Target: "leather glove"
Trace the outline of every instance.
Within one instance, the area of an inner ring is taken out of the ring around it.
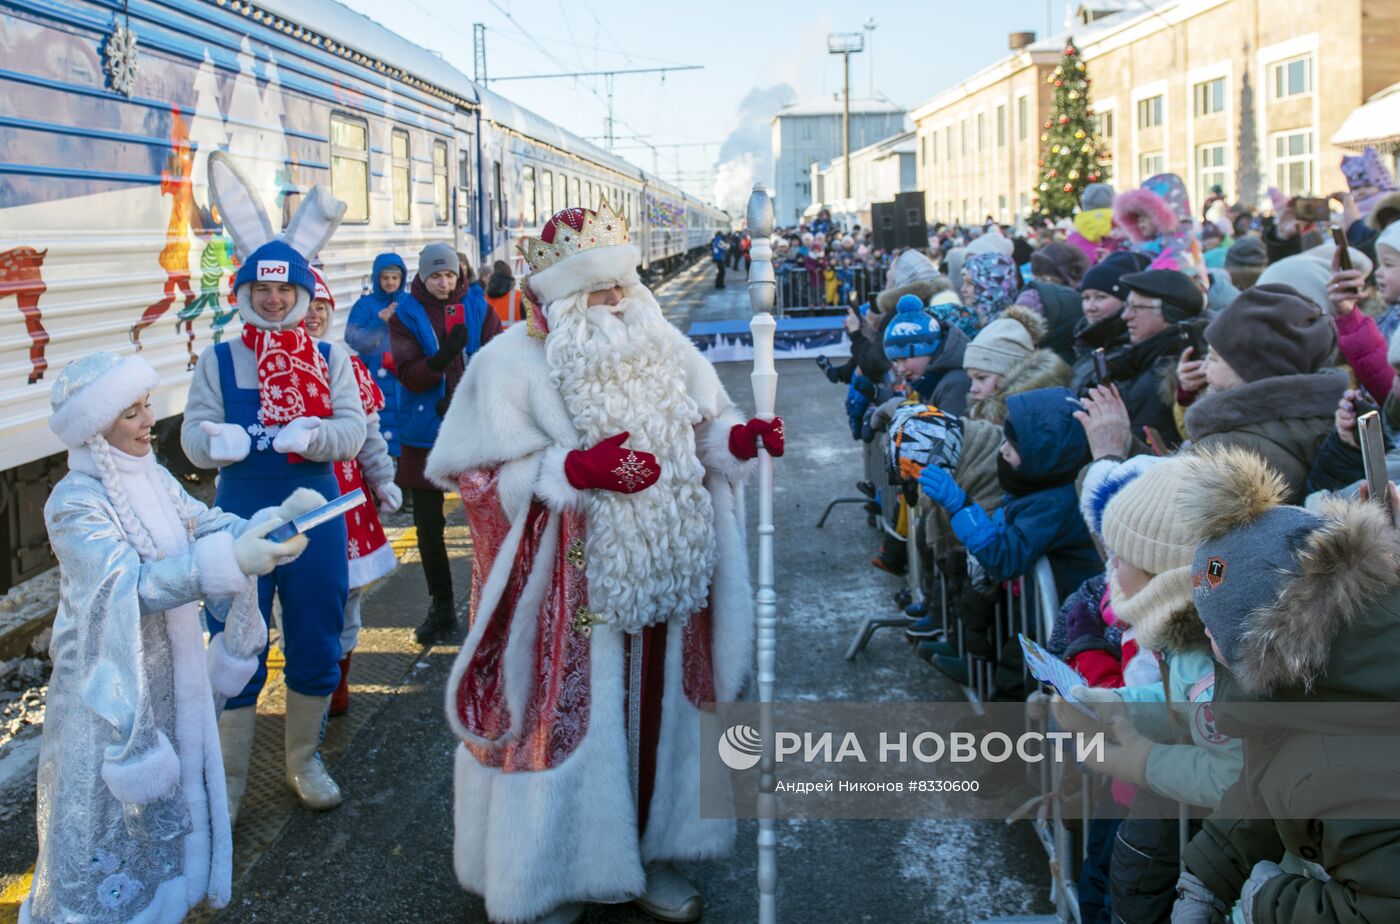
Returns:
[[[309,449],[315,432],[321,425],[321,419],[316,417],[298,417],[283,426],[273,441],[273,448],[276,452],[290,454],[303,454]]]
[[[1189,872],[1183,872],[1179,878],[1176,886],[1177,898],[1172,909],[1171,924],[1224,924],[1231,907],[1212,893],[1201,880]]]
[[[380,501],[380,511],[384,513],[393,513],[401,509],[403,500],[402,491],[397,484],[390,482],[385,482],[374,486],[374,491]]]
[[[966,494],[949,473],[938,465],[926,465],[920,475],[919,482],[925,494],[951,514],[956,514],[968,504]]]
[[[1241,894],[1241,901],[1244,924],[1257,924],[1258,920],[1255,915],[1255,904],[1258,893],[1266,883],[1278,876],[1287,874],[1275,861],[1261,860],[1254,865],[1249,878],[1244,885]]]
[[[261,576],[269,573],[280,564],[294,560],[307,547],[307,536],[299,534],[284,542],[278,543],[264,538],[266,534],[286,522],[274,516],[250,527],[234,540],[235,559],[240,571],[249,576]]]
[[[439,350],[432,356],[427,359],[427,364],[434,372],[442,372],[452,361],[455,357],[461,354],[468,341],[468,333],[464,325],[460,325],[453,328],[440,345]]]
[[[782,457],[785,447],[783,424],[781,417],[774,417],[772,421],[754,418],[743,424],[738,424],[731,428],[729,439],[729,448],[732,455],[744,462],[756,458],[760,439],[769,456]]]
[[[1129,720],[1121,715],[1112,720],[1110,728],[1117,742],[1105,742],[1102,761],[1086,755],[1083,762],[1089,768],[1114,778],[1140,786],[1146,786],[1146,766],[1154,742],[1136,731]]]
[[[327,503],[327,499],[319,492],[309,488],[297,488],[275,510],[274,515],[283,522],[288,522],[296,517],[322,506]]]
[[[596,489],[628,494],[636,493],[654,484],[660,477],[660,467],[655,455],[626,448],[622,444],[631,436],[627,431],[604,440],[588,450],[576,450],[565,456],[564,471],[569,484],[579,490]]]
[[[246,458],[251,450],[251,439],[247,431],[242,427],[234,424],[204,421],[200,423],[200,430],[209,437],[209,455],[216,463],[227,464],[238,462]]]

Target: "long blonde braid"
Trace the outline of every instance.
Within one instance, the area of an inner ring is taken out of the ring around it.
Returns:
[[[156,546],[153,538],[132,508],[111,455],[111,447],[103,435],[94,435],[86,443],[94,459],[107,494],[117,513],[120,524],[129,541],[144,561],[154,561],[162,557]]]

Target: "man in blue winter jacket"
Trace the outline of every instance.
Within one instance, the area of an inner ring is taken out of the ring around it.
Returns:
[[[722,232],[716,231],[710,245],[712,259],[716,268],[715,288],[724,288],[725,266],[726,254],[729,247]]]
[[[371,273],[372,289],[356,301],[348,317],[344,335],[346,343],[365,364],[385,397],[385,407],[379,413],[379,425],[392,457],[400,456],[398,433],[398,383],[394,370],[387,323],[395,313],[397,301],[402,295],[407,272],[405,263],[396,253],[386,252],[375,257]]]

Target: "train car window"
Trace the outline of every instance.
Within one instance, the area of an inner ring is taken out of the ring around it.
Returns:
[[[554,178],[552,172],[543,170],[540,185],[542,212],[546,218],[551,216],[555,213],[554,202]]]
[[[393,221],[397,224],[408,224],[411,218],[411,196],[412,192],[411,175],[410,144],[408,132],[401,129],[394,129],[391,133],[391,160]]]
[[[493,222],[496,227],[504,227],[506,218],[505,204],[504,202],[500,161],[495,161],[493,165],[493,189],[494,193],[493,210]]]
[[[572,179],[572,192],[570,200],[572,207],[581,207],[584,205],[581,193],[580,180],[576,177]]]
[[[435,223],[440,224],[446,224],[449,220],[448,195],[448,147],[445,141],[435,140],[433,144],[433,178]]]
[[[471,227],[471,201],[472,175],[470,155],[471,146],[470,141],[471,136],[467,136],[468,141],[459,152],[458,165],[457,210],[457,224],[461,227]]]
[[[331,115],[331,183],[333,195],[346,203],[347,208],[342,221],[362,224],[369,221],[368,162],[368,129],[365,120],[334,112]]]
[[[522,207],[524,224],[528,227],[534,227],[537,223],[536,200],[535,167],[526,165],[521,168]]]

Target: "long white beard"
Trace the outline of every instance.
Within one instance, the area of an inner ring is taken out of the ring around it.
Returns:
[[[627,447],[654,454],[661,465],[659,482],[634,495],[598,490],[586,492],[586,567],[590,607],[607,623],[629,631],[676,618],[683,620],[706,606],[716,557],[713,509],[696,449],[694,427],[702,420],[697,405],[686,393],[680,334],[666,322],[650,292],[641,285],[628,287],[616,314],[606,307],[587,308],[587,295],[552,302],[546,352],[553,384],[558,388],[586,449],[617,433],[629,432]]]

